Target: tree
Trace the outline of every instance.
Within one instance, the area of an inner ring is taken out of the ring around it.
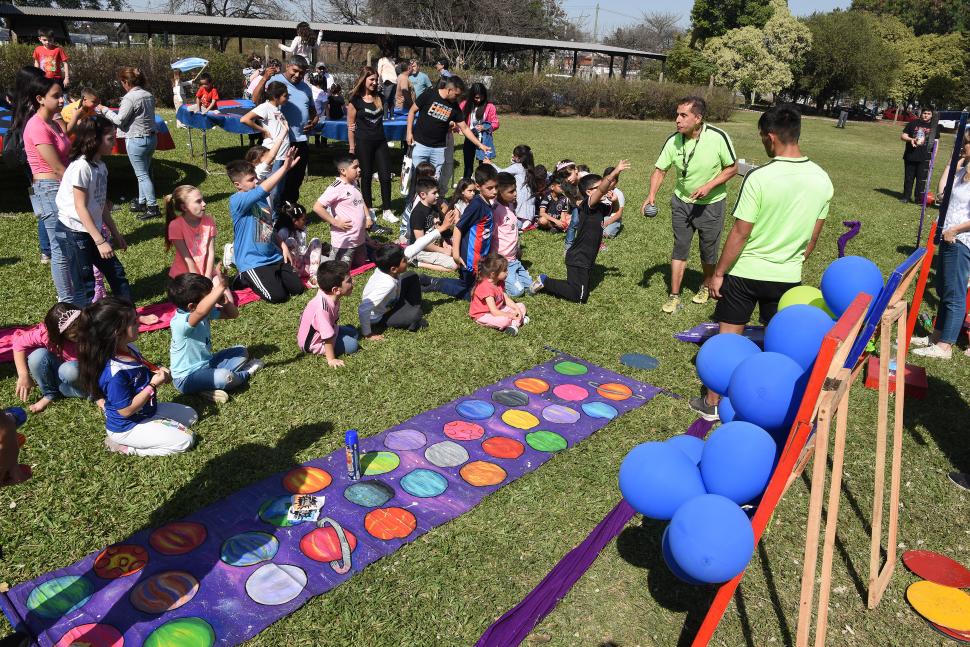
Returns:
[[[711,77],[715,72],[715,67],[697,50],[690,46],[691,38],[689,34],[685,34],[676,39],[673,46],[667,54],[666,67],[668,77],[674,82],[695,85],[707,84]]]
[[[970,0],[852,0],[852,10],[864,10],[881,15],[890,15],[898,18],[918,35],[931,33],[940,34],[948,34],[959,30],[966,31],[970,28],[970,19],[967,14],[970,10]]]
[[[924,102],[935,103],[939,102],[948,103],[954,99],[966,66],[966,52],[961,34],[956,33],[947,35],[927,34],[913,37],[900,43],[900,48],[902,64],[888,94],[892,98],[900,102],[918,98]],[[952,93],[946,89],[947,84],[953,89]]]
[[[619,27],[611,35],[604,39],[604,43],[609,45],[644,51],[665,52],[671,49],[678,37],[684,32],[677,26],[680,18],[679,14],[654,12],[655,13],[644,13],[640,23],[627,28]]]
[[[703,42],[710,38],[720,36],[732,29],[748,26],[762,28],[773,13],[770,0],[695,0],[691,13],[692,28],[690,45],[693,47],[698,41]]]

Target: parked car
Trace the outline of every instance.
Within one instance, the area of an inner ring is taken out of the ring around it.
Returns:
[[[839,118],[842,111],[844,110],[848,111],[850,120],[857,121],[872,121],[876,119],[876,114],[874,110],[861,106],[858,105],[854,106],[835,106],[831,111],[831,116],[835,118]]]
[[[882,114],[882,120],[897,121],[907,123],[918,119],[919,115],[911,111],[904,109],[900,110],[892,107],[884,110]]]

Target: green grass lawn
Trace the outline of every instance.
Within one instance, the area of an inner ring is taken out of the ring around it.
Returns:
[[[692,362],[697,347],[672,340],[672,333],[709,319],[714,306],[691,305],[675,316],[661,314],[672,238],[669,222],[670,179],[658,199],[662,215],[646,220],[639,212],[655,157],[673,128],[670,123],[504,116],[496,138],[499,160],[507,160],[514,145],[527,142],[547,167],[568,156],[598,171],[624,157],[634,165],[619,183],[627,197],[626,230],[598,257],[602,278],[585,307],[541,296],[527,299],[532,323],[513,339],[483,328],[468,319],[466,305],[438,295],[426,299],[430,328],[418,334],[391,332],[383,342],[369,343],[340,370],[330,369],[322,358],[301,356],[295,343],[296,324],[310,293],[283,305],[249,304],[237,320],[213,325],[214,347],[245,344],[268,362],[249,387],[218,408],[165,387],[159,397],[188,402],[200,411],[197,448],[183,456],[161,459],[128,458],[106,452],[102,416],[94,406],[77,400],[58,402],[25,426],[30,440],[21,458],[34,467],[34,478],[24,485],[0,490],[0,581],[12,586],[67,564],[139,530],[179,518],[258,479],[341,447],[343,430],[354,426],[367,436],[550,358],[544,344],[687,396],[699,388]],[[422,537],[258,635],[252,645],[470,645],[493,620],[523,597],[618,502],[618,465],[633,445],[681,433],[694,418],[685,402],[659,397],[488,498],[472,511]],[[675,645],[684,624],[702,616],[710,590],[679,584],[662,564],[659,525],[638,518],[602,554],[584,578],[536,630],[529,642],[556,645]],[[856,122],[839,131],[829,119],[807,119],[803,126],[803,150],[829,173],[836,189],[831,214],[815,253],[805,266],[804,282],[817,285],[823,270],[835,257],[843,218],[864,222],[848,251],[872,258],[887,275],[913,249],[919,209],[897,203],[902,177],[900,128]],[[970,564],[970,537],[966,522],[970,496],[951,485],[944,475],[955,467],[969,472],[970,360],[960,351],[951,362],[927,364],[931,390],[926,400],[907,400],[899,547],[937,550]],[[840,528],[835,562],[829,645],[943,645],[903,599],[912,577],[900,564],[880,607],[865,610],[876,393],[859,386],[853,391]],[[802,478],[788,491],[712,644],[761,646],[794,642],[809,480]],[[22,182],[9,170],[0,177],[0,325],[36,323],[55,299],[49,270],[38,262],[36,227]],[[140,223],[122,209],[115,217],[132,247],[121,255],[139,305],[163,299],[170,258],[164,251],[162,222]],[[205,175],[171,122],[179,149],[157,154],[155,169],[160,194],[182,183],[199,185],[220,228],[218,244],[232,240],[227,201],[233,190],[225,174]],[[523,256],[532,273],[563,274],[562,236],[532,231],[523,237]],[[765,163],[754,114],[742,112],[722,126],[733,138],[739,157]],[[301,196],[309,208],[333,177],[331,158],[324,148],[315,155]],[[125,157],[109,159],[110,195],[117,203],[135,193],[134,177]],[[210,171],[241,155],[236,137],[212,130]],[[167,364],[169,333],[164,331],[146,335],[139,341],[148,359]],[[621,366],[618,358],[629,351],[657,356],[660,368],[646,374]],[[0,365],[0,403],[14,405],[14,365]],[[686,280],[687,301],[701,281],[695,243]],[[343,306],[343,323],[356,323],[356,309],[365,276]],[[326,225],[314,223],[312,234],[327,237]],[[733,207],[740,181],[728,185]],[[940,154],[951,152],[948,136]]]

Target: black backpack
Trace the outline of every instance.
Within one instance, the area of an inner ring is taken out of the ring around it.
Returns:
[[[27,166],[27,160],[23,136],[23,129],[12,130],[11,128],[3,137],[2,159],[6,166],[12,169],[23,168]]]

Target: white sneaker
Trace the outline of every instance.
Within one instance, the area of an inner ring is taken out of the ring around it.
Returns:
[[[390,223],[398,223],[400,220],[400,218],[394,215],[392,211],[388,209],[385,209],[382,214],[382,219]]]
[[[524,315],[522,320],[522,324],[525,325],[530,323],[530,318],[526,315]]]
[[[262,359],[256,358],[250,360],[240,367],[239,371],[247,372],[250,376],[265,366],[265,363]]]
[[[952,349],[947,349],[945,350],[935,344],[925,348],[918,348],[913,351],[914,355],[925,357],[941,359],[950,359],[952,356]]]
[[[223,265],[225,266],[234,265],[234,254],[233,247],[232,243],[225,243],[223,251]]]
[[[223,390],[217,389],[216,390],[204,391],[199,392],[198,396],[216,403],[222,404],[229,401],[229,396],[227,392]]]
[[[929,346],[929,337],[915,337],[915,336],[910,339],[910,348],[925,348]]]
[[[519,331],[519,327],[510,324],[509,326],[505,328],[503,332],[508,335],[513,336],[518,335]]]

